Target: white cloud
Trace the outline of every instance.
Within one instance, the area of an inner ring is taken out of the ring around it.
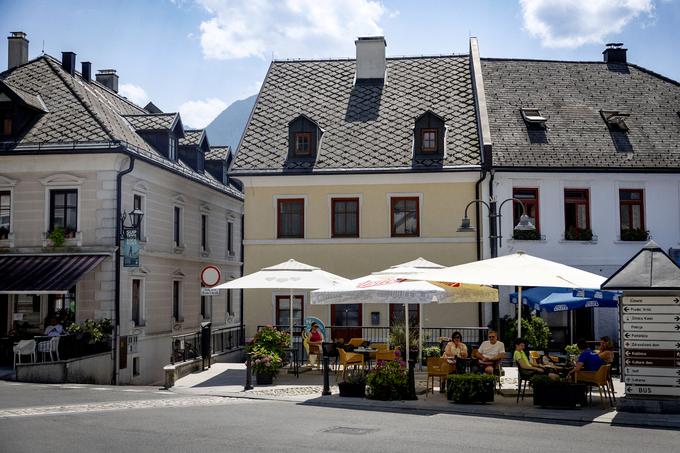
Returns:
[[[203,100],[187,101],[179,106],[179,110],[183,123],[185,127],[200,128],[204,128],[220,113],[227,107],[227,104],[218,98],[210,98]]]
[[[121,84],[119,88],[119,94],[125,97],[134,103],[142,107],[146,105],[149,101],[149,97],[145,90],[139,86],[132,84]]]
[[[618,33],[631,22],[641,16],[645,16],[651,20],[654,15],[654,5],[652,0],[520,0],[524,24],[524,28],[533,36],[540,38],[544,46],[551,47],[576,47],[591,43],[601,43]]]
[[[252,57],[268,58],[272,53],[277,57],[309,57],[348,56],[353,54],[354,39],[358,36],[379,35],[383,33],[378,21],[389,13],[379,0],[196,0],[213,16],[200,24],[202,52],[205,58],[222,60]]]

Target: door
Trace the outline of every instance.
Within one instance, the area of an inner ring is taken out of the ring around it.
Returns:
[[[580,339],[591,340],[595,340],[594,335],[592,309],[590,308],[582,308],[573,311],[573,321],[574,343]]]
[[[346,343],[352,338],[359,338],[363,337],[362,330],[362,312],[363,308],[362,304],[337,304],[331,306],[331,322],[332,328],[331,333],[333,340],[337,341],[341,339]]]

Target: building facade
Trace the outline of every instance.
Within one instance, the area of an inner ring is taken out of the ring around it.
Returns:
[[[213,321],[213,327],[242,324],[240,294],[234,291],[210,297],[200,296],[200,272],[207,264],[218,267],[224,280],[240,277],[243,198],[239,190],[229,183],[225,168],[228,164],[224,148],[211,148],[203,131],[185,131],[178,114],[143,109],[117,94],[118,77],[113,70],[102,70],[93,81],[90,64],[84,61],[81,72],[75,72],[75,53],[65,51],[61,61],[46,55],[27,61],[28,41],[23,33],[13,33],[9,40],[10,68],[0,75],[0,115],[3,127],[0,143],[0,295],[0,337],[10,334],[18,338],[41,334],[51,316],[71,316],[76,323],[89,319],[112,319],[114,336],[123,346],[112,352],[112,380],[119,383],[149,384],[163,381],[163,366],[171,361],[171,335],[195,331],[203,320]],[[139,248],[138,261],[119,258],[117,247],[122,213],[129,217],[136,208],[144,213],[136,233]],[[13,277],[21,264],[22,278]]]

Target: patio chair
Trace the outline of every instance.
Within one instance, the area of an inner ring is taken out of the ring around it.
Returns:
[[[606,403],[609,396],[608,389],[609,382],[608,377],[611,369],[611,365],[603,365],[596,371],[581,371],[575,372],[575,383],[583,383],[589,385],[590,403],[592,405],[592,387],[597,387],[599,392],[603,409],[606,408]],[[611,399],[609,399],[609,403],[612,404]]]
[[[427,373],[426,395],[429,395],[430,387],[434,395],[434,379],[439,377],[440,387],[440,392],[444,394],[445,388],[445,382],[449,373],[449,364],[445,359],[438,357],[429,357],[426,359]],[[430,386],[430,381],[432,385]]]
[[[362,346],[362,344],[366,343],[366,340],[362,338],[351,338],[349,342],[347,344],[355,348]]]
[[[390,350],[386,351],[378,351],[375,353],[376,357],[376,362],[379,361],[392,361],[396,360],[396,355],[395,350]]]
[[[337,344],[333,342],[322,342],[322,356],[329,358],[329,361],[334,358],[334,365],[337,370],[339,356]]]
[[[364,358],[363,354],[348,352],[342,349],[338,349],[339,357],[339,365],[342,365],[343,369],[343,380],[345,377],[348,366],[352,365],[356,368],[358,366],[364,366]],[[337,378],[337,374],[339,371],[339,366],[336,370],[336,380]]]
[[[34,363],[36,360],[36,344],[35,340],[20,340],[17,344],[13,346],[14,358],[14,368],[16,368],[17,358],[19,363],[21,363],[21,355],[30,355],[31,359],[29,363]]]
[[[50,339],[46,341],[43,341],[37,344],[37,350],[41,353],[41,357],[42,361],[45,361],[45,355],[49,353],[50,361],[54,361],[55,354],[58,362],[60,360],[59,355],[58,347],[59,345],[60,337],[50,337]]]
[[[525,394],[527,385],[531,386],[530,377],[531,379],[531,373],[526,372],[520,365],[516,360],[515,365],[518,371],[518,381],[517,396],[516,403],[519,403],[521,393],[521,398],[523,401]]]

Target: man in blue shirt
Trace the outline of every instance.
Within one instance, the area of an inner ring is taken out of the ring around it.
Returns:
[[[581,339],[576,343],[581,353],[578,358],[574,369],[568,373],[570,375],[579,371],[598,371],[601,366],[606,364],[599,356],[598,354],[591,350],[585,340]]]

